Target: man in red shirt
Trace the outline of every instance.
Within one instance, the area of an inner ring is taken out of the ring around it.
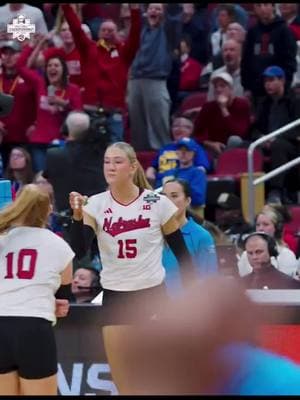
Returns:
[[[102,23],[99,30],[99,39],[97,43],[89,39],[83,31],[78,17],[69,4],[63,4],[62,8],[66,19],[69,24],[76,46],[79,52],[84,83],[83,101],[86,106],[84,110],[89,111],[93,105],[96,110],[99,106],[111,111],[108,120],[108,128],[111,134],[111,142],[123,140],[124,127],[122,115],[126,108],[125,99],[128,77],[128,72],[131,64],[139,47],[140,42],[141,22],[140,10],[138,4],[130,4],[131,10],[131,28],[128,37],[125,42],[119,41],[117,35],[117,25],[111,20],[107,20]]]
[[[0,118],[0,132],[1,154],[4,169],[7,165],[9,152],[15,145],[23,145],[27,143],[27,139],[26,132],[28,127],[32,125],[35,119],[35,107],[32,106],[36,100],[35,94],[30,85],[29,85],[17,74],[16,64],[21,51],[21,46],[19,42],[11,40],[9,41],[1,42],[1,51],[2,71],[0,74],[0,92],[6,93],[14,96],[14,102],[12,110],[9,114]]]
[[[233,78],[226,72],[218,72],[212,74],[211,81],[213,85],[214,95],[214,100],[206,102],[201,109],[195,120],[194,137],[208,150],[216,157],[225,150],[226,146],[233,141],[230,137],[235,136],[236,145],[241,145],[248,132],[250,125],[250,104],[246,98],[235,96],[233,92]]]

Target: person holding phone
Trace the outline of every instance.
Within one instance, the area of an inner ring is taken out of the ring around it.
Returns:
[[[80,88],[76,85],[69,82],[69,76],[66,61],[60,49],[56,49],[49,54],[45,61],[45,76],[41,76],[38,72],[27,67],[26,63],[34,50],[35,44],[31,42],[24,48],[17,62],[17,69],[20,76],[31,86],[35,93],[37,99],[36,120],[34,125],[28,131],[29,149],[32,157],[34,173],[45,169],[46,152],[48,148],[54,145],[62,139],[61,127],[66,117],[71,110],[82,110],[82,102]]]

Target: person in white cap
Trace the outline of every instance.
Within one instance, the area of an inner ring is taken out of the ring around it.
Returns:
[[[214,100],[206,102],[203,106],[195,120],[195,126],[194,133],[195,139],[211,152],[214,157],[218,157],[232,141],[231,137],[234,137],[235,147],[242,144],[248,133],[250,125],[250,105],[247,99],[240,97],[234,95],[233,88],[233,80],[231,75],[225,72],[214,72],[211,76],[210,80],[213,86],[214,94]]]

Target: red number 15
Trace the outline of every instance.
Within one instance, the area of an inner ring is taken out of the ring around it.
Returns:
[[[135,245],[136,245],[137,240],[135,239],[128,239],[126,240],[119,240],[118,243],[119,247],[118,258],[122,258],[122,259],[126,258],[130,258],[131,259],[136,257],[137,255],[137,249]]]

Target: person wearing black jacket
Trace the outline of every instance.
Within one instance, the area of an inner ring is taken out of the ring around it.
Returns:
[[[300,118],[300,97],[292,92],[285,90],[286,79],[283,69],[277,66],[269,66],[263,73],[263,80],[266,94],[259,103],[255,113],[255,122],[252,129],[251,138],[253,140],[272,132]],[[265,142],[262,149],[265,155],[270,158],[270,169],[272,170],[282,165],[295,158],[299,155],[300,147],[300,137],[299,130],[295,128],[277,137],[271,141]],[[285,173],[281,173],[269,181],[269,189],[268,202],[278,203],[288,201],[286,189],[289,183],[291,191],[297,190],[298,176],[288,182],[286,178],[297,171],[293,169]],[[291,181],[294,187],[291,189]]]
[[[284,20],[280,17],[275,15],[275,5],[272,3],[254,3],[254,11],[259,21],[252,27],[247,32],[243,50],[243,54],[241,64],[241,75],[242,85],[247,93],[252,96],[254,103],[257,101],[257,98],[264,95],[264,89],[262,77],[263,70],[271,65],[278,65],[284,70],[286,77],[286,88],[290,87],[296,67],[296,50],[297,52],[296,42],[292,33]]]
[[[94,135],[91,128],[89,115],[83,112],[77,111],[69,113],[62,128],[63,133],[66,137],[65,146],[52,148],[47,151],[46,166],[43,176],[53,185],[56,208],[58,212],[69,210],[69,193],[72,191],[79,191],[85,195],[90,196],[106,189],[106,185],[103,173],[103,157],[105,149],[101,142],[94,141],[89,139]]]

